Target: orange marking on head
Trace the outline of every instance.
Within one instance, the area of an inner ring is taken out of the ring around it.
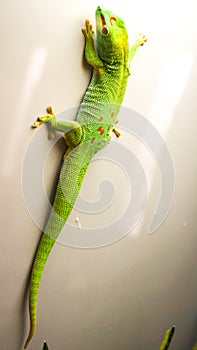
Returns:
[[[99,126],[97,129],[97,131],[101,131],[102,127],[103,126]]]
[[[109,125],[107,129],[109,131],[111,128]]]
[[[114,17],[111,17],[110,20],[110,24],[113,25],[113,23],[111,22],[118,20]]]

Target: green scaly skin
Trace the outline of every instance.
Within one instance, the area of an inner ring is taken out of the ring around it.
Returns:
[[[31,274],[29,302],[30,326],[30,331],[24,347],[26,349],[34,334],[36,326],[36,309],[39,285],[45,264],[56,240],[69,216],[76,200],[90,161],[94,154],[103,148],[111,139],[112,132],[119,136],[119,132],[114,128],[119,110],[124,97],[127,81],[129,74],[129,63],[138,47],[143,45],[147,40],[144,36],[140,34],[133,47],[129,51],[128,37],[124,22],[118,17],[109,11],[104,10],[98,7],[96,11],[96,36],[95,40],[91,23],[87,20],[85,25],[82,29],[85,39],[85,56],[86,60],[93,68],[93,73],[91,81],[80,106],[75,122],[65,121],[58,121],[55,116],[52,107],[48,107],[46,115],[39,117],[37,121],[33,126],[35,128],[39,126],[43,123],[47,123],[49,128],[49,137],[53,137],[55,131],[61,131],[68,147],[62,167],[51,214],[41,238],[34,260]]]

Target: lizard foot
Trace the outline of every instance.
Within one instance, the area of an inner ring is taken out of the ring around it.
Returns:
[[[36,122],[32,125],[32,128],[36,128],[40,126],[41,125],[46,122],[50,122],[51,120],[55,119],[55,117],[52,107],[48,107],[47,110],[49,114],[43,115],[45,116],[40,116],[38,117]],[[52,125],[49,125],[49,133],[48,137],[51,139],[52,137],[53,139],[55,135],[53,131]]]
[[[93,37],[94,32],[93,29],[92,25],[89,20],[86,20],[85,25],[86,26],[82,27],[82,32],[85,38],[88,39],[92,39]]]
[[[36,128],[41,125],[41,124],[45,122],[49,122],[51,119],[55,117],[55,114],[52,106],[50,106],[52,105],[48,106],[46,110],[48,114],[43,116],[39,116],[37,119],[37,120],[32,126],[32,128]]]
[[[40,121],[36,121],[34,124],[33,123],[31,127],[33,128],[36,128],[42,124]]]
[[[41,116],[37,117],[37,121],[32,125],[32,128],[36,128],[43,124],[44,122],[49,121],[49,117],[52,117],[49,115],[45,115],[47,116]],[[47,121],[46,119],[47,117]]]
[[[146,36],[144,34],[140,33],[139,33],[137,37],[136,44],[138,46],[143,46],[148,40]]]
[[[121,135],[121,133],[115,128],[112,129],[112,130],[116,136],[116,137],[120,137]]]

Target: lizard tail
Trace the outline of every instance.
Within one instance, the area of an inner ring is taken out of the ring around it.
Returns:
[[[31,275],[30,287],[29,298],[29,307],[30,323],[30,327],[29,334],[25,343],[24,348],[25,350],[33,337],[36,327],[36,314],[37,304],[38,292],[42,273],[48,257],[53,246],[55,242],[56,241],[44,233],[43,234],[41,240],[39,244],[38,248],[33,265]]]
[[[26,349],[28,345],[33,337],[36,327],[36,317],[38,292],[41,279],[42,275],[46,262],[55,242],[69,215],[72,209],[72,207],[66,200],[64,196],[61,191],[60,184],[58,184],[55,199],[51,213],[44,232],[39,243],[38,247],[33,264],[31,274],[30,284],[29,301],[29,305],[30,327],[29,334],[25,343],[24,349]]]
[[[56,193],[55,198],[49,219],[39,244],[37,250],[32,268],[30,281],[29,304],[30,326],[30,331],[24,346],[24,349],[26,349],[32,338],[35,332],[36,326],[36,314],[38,293],[40,282],[42,275],[46,262],[55,242],[63,227],[68,217],[72,210],[74,203],[76,199],[89,163],[89,162],[78,172],[79,178],[77,175],[77,182],[73,188],[68,182],[67,186],[70,190],[72,194],[72,199],[68,201],[62,191],[61,184],[61,180],[59,180]],[[68,174],[68,169],[67,164],[64,164],[60,173],[63,174],[65,179],[71,179],[72,174]]]

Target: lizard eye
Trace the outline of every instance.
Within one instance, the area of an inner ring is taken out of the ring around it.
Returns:
[[[109,34],[109,28],[105,25],[102,29],[102,33],[104,36],[108,36]]]

